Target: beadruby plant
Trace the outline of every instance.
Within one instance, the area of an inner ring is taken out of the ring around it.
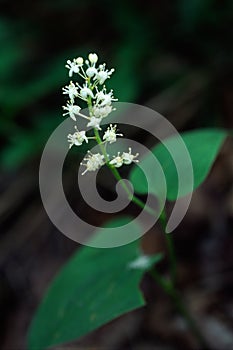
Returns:
[[[140,282],[144,273],[148,271],[157,283],[172,300],[177,310],[184,318],[197,340],[197,344],[203,348],[208,348],[204,337],[194,319],[183,302],[183,298],[177,288],[177,265],[172,235],[165,233],[167,221],[165,210],[163,210],[159,218],[160,225],[164,232],[167,245],[169,264],[169,277],[160,273],[156,265],[163,257],[160,253],[150,256],[142,253],[139,240],[116,248],[103,249],[83,246],[70,260],[63,268],[51,284],[34,318],[29,331],[28,344],[29,349],[43,349],[58,344],[71,341],[86,335],[90,332],[123,314],[144,305],[145,301],[140,293]],[[88,144],[89,140],[95,140],[99,147],[99,153],[93,153],[89,150],[81,165],[84,169],[82,173],[97,171],[106,164],[117,180],[122,180],[117,168],[138,162],[138,154],[133,154],[131,148],[112,157],[108,156],[108,145],[116,142],[117,138],[123,136],[117,129],[117,125],[110,124],[102,130],[105,120],[114,110],[112,103],[117,101],[112,90],[108,91],[104,83],[112,76],[114,69],[108,70],[105,63],[98,65],[98,55],[91,52],[86,60],[80,57],[67,61],[66,66],[69,72],[69,77],[76,80],[70,81],[69,85],[63,88],[63,94],[69,96],[65,106],[63,116],[68,116],[74,121],[74,133],[67,136],[69,147],[79,147],[84,143]],[[180,134],[190,155],[193,167],[194,181],[194,186],[191,190],[197,188],[205,179],[227,134],[224,130],[216,129],[204,129]],[[176,168],[164,144],[161,143],[151,149],[150,153],[140,160],[140,164],[152,163],[151,157],[157,157],[166,176],[167,188],[166,198],[171,201],[177,200],[177,175]],[[143,182],[142,174],[135,163],[129,177],[136,193],[147,194],[147,187]],[[128,196],[136,205],[147,211],[149,215],[155,216],[155,211],[149,207],[131,192],[125,183],[120,181]],[[129,218],[118,217],[112,221],[110,226],[119,228],[127,222]],[[88,109],[89,115],[84,115],[78,101],[84,101]],[[79,118],[85,119],[87,130],[79,130]],[[176,137],[167,140],[173,148],[177,148]],[[100,227],[93,237],[101,238],[103,233]],[[137,231],[141,229],[134,221],[132,229]],[[179,198],[189,193],[184,191]],[[181,154],[179,162],[183,161]],[[147,176],[154,176],[153,172]]]

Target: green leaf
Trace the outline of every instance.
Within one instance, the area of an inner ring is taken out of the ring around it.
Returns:
[[[135,166],[130,173],[130,180],[132,183],[136,192],[143,194],[148,193],[148,188],[147,183],[152,183],[153,185],[149,191],[158,197],[160,197],[161,179],[156,174],[151,165],[155,156],[160,163],[166,179],[167,189],[167,200],[175,200],[186,195],[196,188],[204,181],[208,174],[224,141],[228,135],[224,130],[216,129],[203,129],[194,131],[182,133],[181,136],[189,152],[192,163],[194,180],[193,187],[189,181],[185,182],[184,183],[178,194],[178,178],[176,166],[177,164],[182,169],[182,173],[186,175],[186,170],[188,171],[189,164],[185,162],[182,151],[182,146],[179,140],[176,136],[167,139],[153,148],[152,153],[147,155],[140,161],[140,165],[145,169],[145,175],[138,166]],[[174,158],[167,148],[168,147],[176,157],[176,162],[174,162]]]
[[[133,243],[116,248],[107,249],[84,247],[79,250],[62,269],[52,283],[39,308],[30,327],[28,343],[29,343],[29,349],[44,349],[50,346],[64,342],[68,342],[85,335],[108,322],[121,315],[144,305],[144,300],[138,287],[144,272],[161,259],[161,254],[148,257],[148,265],[137,269],[130,267],[130,264],[138,259],[141,255],[138,240]],[[116,227],[128,223],[131,219],[123,217],[112,221],[110,227]],[[100,228],[94,236],[94,239],[100,240],[103,233]]]

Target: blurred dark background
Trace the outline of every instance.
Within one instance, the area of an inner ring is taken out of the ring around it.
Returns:
[[[56,272],[78,246],[56,230],[46,215],[39,196],[38,175],[40,156],[46,141],[53,130],[62,120],[62,106],[65,101],[60,89],[68,83],[67,72],[64,66],[67,59],[95,52],[111,67],[117,69],[110,82],[118,101],[141,103],[165,115],[179,131],[207,127],[219,127],[231,129],[233,125],[233,110],[232,106],[233,90],[233,2],[229,0],[166,0],[142,1],[72,0],[8,1],[0,0],[0,130],[1,136],[0,217],[0,305],[1,309],[0,348],[5,350],[14,349],[24,349],[27,329],[33,314],[47,286]],[[212,349],[233,349],[233,327],[232,273],[233,261],[232,257],[233,175],[232,143],[229,139],[225,144],[208,179],[195,193],[189,212],[174,236],[179,262],[179,284]],[[153,284],[147,276],[143,281],[142,287],[150,306],[125,316],[78,342],[73,348],[124,349],[195,349],[195,342],[180,318],[175,314],[169,301]],[[96,216],[72,193],[75,185],[74,170],[80,156],[73,151],[64,176],[64,184],[73,206],[94,224],[100,224],[110,217],[103,214]],[[144,238],[142,244],[146,252],[165,251],[163,235],[156,226]],[[166,261],[161,268],[166,274],[167,268]]]

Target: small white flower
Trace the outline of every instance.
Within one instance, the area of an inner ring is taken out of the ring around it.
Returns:
[[[104,89],[100,91],[97,90],[96,97],[97,102],[96,100],[97,104],[98,103],[102,101],[105,97],[105,94],[106,90]]]
[[[71,80],[69,85],[64,87],[63,89],[62,87],[63,93],[64,94],[68,94],[71,101],[72,103],[74,100],[74,98],[78,96],[78,89],[72,81]]]
[[[67,64],[64,66],[69,69],[69,76],[72,77],[73,73],[78,73],[79,71],[80,66],[83,64],[83,59],[80,57],[76,59],[73,59],[73,61],[69,60],[67,60]]]
[[[132,163],[133,162],[139,162],[139,160],[135,160],[135,158],[137,158],[139,154],[138,153],[134,155],[131,154],[131,150],[132,152],[131,148],[129,148],[129,152],[127,153],[128,152],[123,152],[122,156],[123,162],[124,164],[128,165]]]
[[[94,117],[98,118],[102,117],[102,112],[100,107],[94,105],[91,112]]]
[[[89,150],[88,153],[88,157],[83,159],[87,161],[86,164],[81,163],[81,165],[85,166],[86,168],[86,170],[81,174],[83,175],[88,171],[95,171],[105,164],[104,157],[104,156],[98,153],[96,154],[92,154]]]
[[[101,103],[102,106],[108,105],[112,104],[111,103],[114,99],[113,100],[112,95],[113,94],[109,93],[105,95]]]
[[[115,110],[116,109],[111,107],[113,106],[107,105],[103,107],[101,107],[102,118],[103,117],[104,117],[108,116],[111,112]]]
[[[123,164],[123,160],[121,156],[120,157],[120,152],[118,152],[118,155],[113,158],[109,163],[114,166],[117,167],[117,168],[122,166]]]
[[[114,69],[109,70],[105,70],[105,64],[99,66],[99,71],[96,73],[95,80],[98,80],[99,84],[105,84],[103,83],[107,80],[106,79],[110,78],[110,77],[114,71]]]
[[[86,86],[85,85],[82,89],[81,87],[80,94],[81,98],[85,100],[87,100],[88,96],[91,96],[89,97],[94,98],[93,91],[92,93],[91,89]]]
[[[95,79],[99,81],[100,84],[103,84],[108,77],[108,73],[105,71],[99,71],[98,73],[97,71],[96,77]]]
[[[90,53],[88,56],[88,58],[90,62],[90,63],[94,64],[98,61],[98,57],[97,54],[93,53]]]
[[[87,125],[87,126],[97,128],[95,129],[101,130],[100,126],[101,120],[101,118],[91,117],[90,116],[90,120]]]
[[[67,60],[67,64],[64,66],[69,69],[69,76],[72,77],[73,73],[78,73],[79,71],[79,67],[76,63],[74,59],[73,61]]]
[[[110,143],[110,144],[116,141],[117,136],[123,136],[123,134],[117,134],[116,131],[117,125],[113,126],[112,125],[111,123],[110,126],[111,127],[108,127],[106,132],[104,133],[103,140],[105,140],[105,141]]]
[[[108,106],[106,105],[110,106],[112,101],[116,101],[119,99],[115,99],[113,96],[113,92],[112,90],[108,93],[106,93],[106,88],[104,87],[105,88],[101,91],[98,91],[96,94],[96,103],[100,106]]]
[[[99,105],[94,105],[92,111],[92,115],[98,118],[104,118],[108,116],[114,109],[113,110],[112,106],[109,106],[109,105],[102,107],[97,106]]]
[[[88,139],[85,134],[85,131],[77,131],[73,134],[68,134],[68,142],[70,142],[70,144],[69,148],[70,148],[74,145],[78,146],[83,145],[81,144],[85,141],[87,143],[88,143]]]
[[[77,105],[74,105],[71,101],[66,103],[68,104],[65,106],[63,106],[63,109],[69,111],[65,113],[63,113],[63,116],[67,115],[68,113],[71,119],[72,118],[75,122],[76,120],[76,115],[79,114],[79,113],[81,109],[82,108]]]
[[[136,156],[137,158],[139,154],[133,155],[131,153],[131,148],[129,148],[129,152],[123,152],[121,156],[120,157],[120,152],[118,152],[118,155],[113,158],[110,162],[110,164],[114,165],[116,167],[120,167],[124,164],[128,165],[132,163],[133,162],[140,162],[137,160],[135,160]]]
[[[86,71],[86,75],[91,78],[92,77],[96,74],[97,71],[95,67],[89,67]]]

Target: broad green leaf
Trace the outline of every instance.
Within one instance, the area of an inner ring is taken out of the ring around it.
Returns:
[[[178,165],[182,168],[183,175],[188,167],[188,165],[184,160],[182,152],[178,152],[182,148],[177,137],[175,136],[167,139],[153,148],[152,153],[147,155],[140,161],[140,165],[147,170],[145,174],[142,171],[138,166],[135,166],[130,173],[130,180],[132,183],[136,192],[143,194],[148,193],[148,188],[147,183],[152,183],[155,185],[149,190],[155,195],[159,197],[160,193],[160,181],[161,181],[153,170],[152,166],[154,155],[161,165],[166,179],[167,189],[167,200],[175,200],[186,195],[196,188],[205,180],[222,145],[227,136],[225,131],[218,129],[203,129],[194,131],[182,133],[181,136],[189,152],[192,163],[194,180],[192,188],[188,182],[181,188],[178,196],[178,178],[176,165]],[[166,147],[166,144],[176,155],[176,164],[171,154]]]
[[[133,243],[116,248],[107,249],[84,247],[79,250],[62,269],[52,283],[39,308],[32,323],[29,333],[28,344],[28,349],[44,349],[50,346],[57,344],[71,341],[83,336],[119,316],[134,309],[141,307],[145,303],[139,288],[139,284],[145,271],[161,259],[161,254],[148,257],[145,265],[140,268],[132,268],[131,263],[136,261],[142,256],[140,252],[138,240]],[[131,219],[123,217],[112,221],[110,226],[117,227],[127,223]],[[102,232],[100,228],[95,235],[93,239],[101,239]]]

